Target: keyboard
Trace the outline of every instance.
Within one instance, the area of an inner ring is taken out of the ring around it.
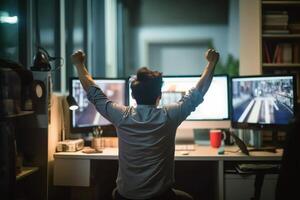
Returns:
[[[175,145],[175,151],[194,151],[195,149],[195,144],[178,144],[180,145]]]

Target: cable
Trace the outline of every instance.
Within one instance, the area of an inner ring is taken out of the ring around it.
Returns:
[[[64,64],[64,59],[61,57],[51,57],[51,61],[52,60],[60,59],[61,61],[60,65],[59,65],[55,68],[52,70],[50,71],[55,71],[61,68]]]
[[[236,153],[240,152],[240,149],[239,149],[235,151],[227,150],[223,151],[225,152],[232,153]]]

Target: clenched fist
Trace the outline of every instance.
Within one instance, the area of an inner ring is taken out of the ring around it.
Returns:
[[[208,62],[211,62],[216,63],[218,61],[219,57],[219,53],[212,49],[209,49],[205,54],[205,56]]]
[[[74,52],[71,57],[72,61],[74,65],[79,64],[83,64],[85,60],[85,53],[81,50],[77,50],[79,51]]]

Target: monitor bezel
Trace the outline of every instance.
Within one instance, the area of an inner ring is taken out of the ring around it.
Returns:
[[[230,103],[230,88],[229,83],[230,85],[229,76],[226,74],[216,74],[218,75],[213,75],[213,77],[225,77],[227,81],[227,102],[228,114],[227,118],[217,119],[187,119],[184,121],[221,121],[230,120],[231,116]],[[200,79],[202,75],[202,74],[198,75],[163,75],[163,78],[196,78],[198,77]],[[130,106],[129,103],[129,97],[131,97],[131,94],[129,90],[130,90],[130,86],[131,82],[129,80],[132,77],[128,77],[128,84],[127,88],[128,87],[127,91],[128,95],[128,106]]]
[[[69,117],[70,133],[87,133],[85,134],[92,132],[95,127],[99,127],[97,126],[79,127],[74,127],[73,124],[73,111],[69,110]],[[128,103],[128,79],[126,78],[117,78],[99,77],[93,77],[94,80],[123,80],[125,85],[125,105],[129,104]],[[112,135],[116,135],[114,134],[116,130],[113,124],[108,124],[110,125],[105,125],[101,126],[101,127],[108,136]],[[69,94],[73,96],[73,92],[72,87],[73,80],[81,80],[77,77],[70,77],[69,80]]]
[[[277,78],[284,77],[292,77],[293,83],[293,91],[294,97],[293,101],[294,105],[293,110],[294,117],[293,118],[297,115],[297,89],[296,76],[293,74],[273,74],[275,75],[269,74],[265,74],[267,75],[255,75],[235,76],[231,77],[230,86],[231,86],[230,93],[231,98],[230,102],[231,106],[230,105],[231,115],[231,126],[232,128],[241,129],[263,130],[279,130],[283,131],[288,130],[290,123],[286,124],[273,124],[275,123],[269,124],[256,123],[242,122],[237,122],[233,121],[233,111],[234,113],[233,105],[232,101],[233,101],[232,95],[233,93],[233,89],[232,84],[233,86],[233,80],[235,79],[246,78],[244,79],[251,78],[262,78],[267,77],[265,78],[272,77]],[[292,118],[291,121],[292,123]]]

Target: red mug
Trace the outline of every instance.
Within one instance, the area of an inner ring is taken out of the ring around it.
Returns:
[[[221,145],[222,139],[225,139],[225,134],[223,133],[224,132],[218,129],[212,129],[214,130],[210,130],[210,145],[214,148],[219,148]],[[222,138],[223,136],[224,134],[224,138]]]

